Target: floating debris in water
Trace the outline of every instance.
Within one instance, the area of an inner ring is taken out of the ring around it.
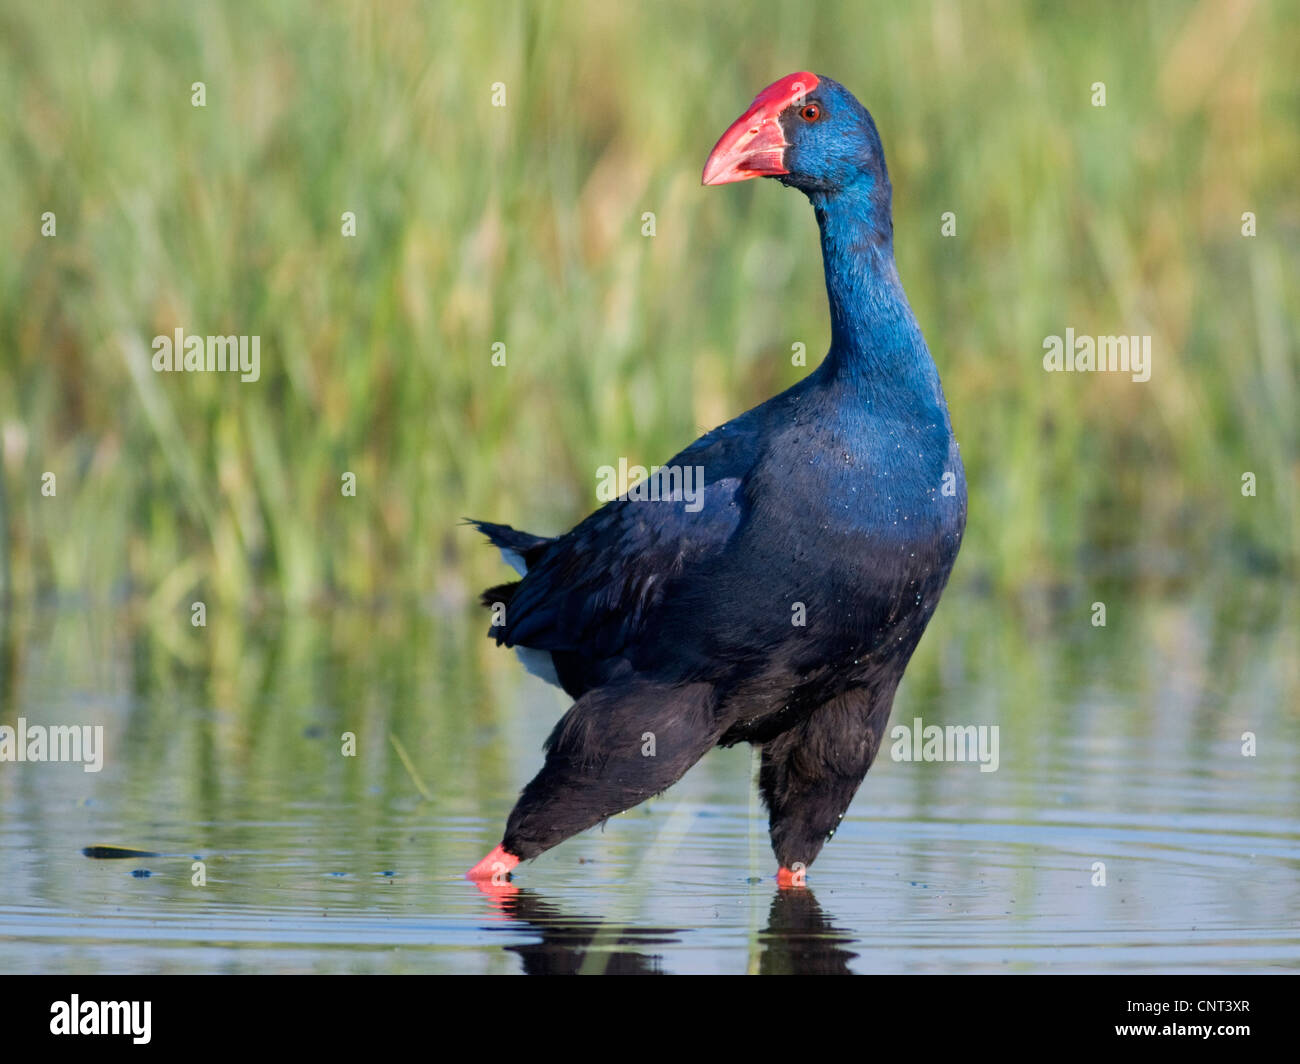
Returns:
[[[136,878],[149,878],[152,874],[151,870],[142,868],[132,870],[131,875]]]
[[[97,859],[120,859],[150,857],[158,857],[163,855],[151,851],[111,845],[96,845],[84,847],[81,852],[85,857]]]

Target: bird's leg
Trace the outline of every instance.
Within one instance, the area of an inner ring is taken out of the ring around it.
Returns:
[[[638,684],[601,688],[584,695],[559,722],[546,743],[547,759],[538,775],[526,786],[511,813],[501,845],[471,871],[472,874],[495,856],[497,864],[533,858],[568,838],[667,789],[718,741],[719,728],[714,716],[713,688],[705,683],[680,687]]]
[[[887,722],[893,696],[893,686],[881,693],[860,689],[847,692],[819,707],[793,728],[763,745],[759,786],[769,813],[770,839],[781,868],[777,880],[782,887],[802,885],[802,872],[810,866],[838,826],[877,753]]]

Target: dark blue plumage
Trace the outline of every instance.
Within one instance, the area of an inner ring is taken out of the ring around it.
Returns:
[[[548,657],[558,683],[577,700],[548,740],[546,766],[524,790],[493,858],[526,859],[667,787],[713,746],[748,741],[763,745],[760,787],[769,810],[773,845],[783,871],[811,863],[841,818],[879,748],[898,681],[938,601],[958,551],[967,511],[964,478],[937,372],[903,292],[894,263],[889,180],[876,125],[850,93],[832,80],[801,72],[770,86],[720,140],[704,170],[707,184],[771,175],[809,196],[821,231],[833,339],[825,360],[800,383],[702,437],[666,465],[703,467],[704,505],[693,513],[684,500],[610,502],[564,535],[549,540],[481,521],[477,526],[525,572],[522,580],[485,591],[483,603],[504,607],[504,621],[490,630],[498,642]],[[654,757],[643,756],[646,732],[655,733]]]

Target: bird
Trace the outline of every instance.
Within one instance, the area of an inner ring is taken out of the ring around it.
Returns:
[[[779,887],[803,886],[808,869],[839,826],[881,746],[896,690],[952,572],[966,524],[967,483],[937,369],[903,289],[895,261],[891,186],[879,133],[871,115],[842,84],[803,70],[772,82],[722,135],[704,163],[702,185],[716,186],[765,176],[801,192],[810,200],[820,234],[832,340],[823,361],[793,386],[702,436],[635,488],[603,505],[566,533],[549,538],[488,521],[471,521],[521,577],[482,592],[481,603],[494,611],[489,636],[575,700],[545,740],[545,761],[511,810],[501,842],[465,874],[472,880],[506,882],[517,865],[669,788],[713,747],[748,743],[762,749],[757,783],[765,804]]]

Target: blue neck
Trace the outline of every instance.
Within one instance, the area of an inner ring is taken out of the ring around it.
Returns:
[[[833,340],[822,371],[869,399],[890,397],[943,405],[937,372],[903,290],[894,260],[888,189],[881,195],[865,174],[862,180],[832,193],[817,192],[810,195],[820,228]]]

